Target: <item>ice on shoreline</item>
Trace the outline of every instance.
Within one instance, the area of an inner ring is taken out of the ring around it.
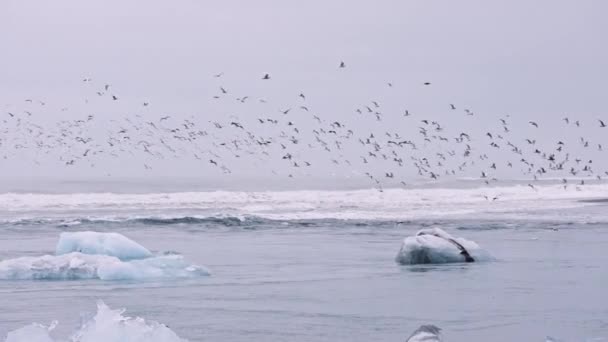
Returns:
[[[491,256],[476,243],[472,241],[461,238],[452,237],[451,235],[439,228],[422,229],[414,236],[410,236],[405,238],[395,260],[400,264],[406,265],[423,264],[458,263],[467,262],[467,253],[474,262],[491,260]]]
[[[138,317],[134,318],[123,316],[124,309],[113,310],[100,300],[97,304],[97,312],[95,316],[81,324],[78,330],[71,335],[68,339],[54,339],[49,335],[58,322],[53,322],[50,326],[46,326],[36,323],[31,324],[12,331],[7,334],[5,342],[57,342],[61,341],[84,342],[186,342],[187,340],[181,338],[167,326],[153,321],[146,322],[143,318]]]

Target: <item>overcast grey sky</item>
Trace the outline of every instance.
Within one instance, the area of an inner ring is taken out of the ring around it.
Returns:
[[[150,101],[153,115],[194,116],[205,122],[233,115],[247,122],[246,115],[259,116],[262,110],[275,117],[279,110],[297,106],[299,92],[307,94],[307,104],[328,120],[346,121],[358,133],[374,124],[381,133],[381,124],[352,118],[353,110],[374,99],[397,113],[406,107],[421,117],[438,120],[445,126],[457,125],[459,130],[479,131],[480,137],[490,127],[501,128],[497,120],[507,114],[520,124],[521,139],[533,133],[540,140],[551,140],[564,132],[560,120],[565,115],[586,121],[585,132],[599,143],[606,135],[595,127],[597,118],[608,118],[605,107],[608,66],[607,22],[608,4],[604,1],[481,1],[186,1],[58,0],[54,1],[0,0],[0,105],[18,109],[26,98],[44,99],[50,106],[37,114],[40,122],[52,123],[61,117],[83,118],[82,100],[93,92],[83,89],[82,78],[90,77],[100,86],[108,82],[121,99],[120,107],[90,104],[85,111],[107,119],[123,117],[143,101]],[[39,176],[49,174],[68,175],[86,173],[140,175],[141,162],[110,160],[102,167],[66,170],[64,166],[45,163],[32,167],[27,153],[0,161],[3,175]],[[209,171],[209,165],[200,166],[192,159],[154,163],[156,175],[196,176]],[[237,96],[268,99],[273,110],[240,107],[211,100],[221,85]],[[474,110],[476,119],[467,121],[448,110],[450,102]],[[408,128],[386,119],[385,130],[416,132],[418,124]],[[244,174],[256,174],[247,160],[232,165]],[[310,171],[319,176],[334,172],[330,164]],[[543,129],[535,131],[525,125],[529,119],[543,122]],[[352,167],[339,166],[337,173],[352,172]],[[341,59],[348,65],[341,73],[337,66]],[[266,73],[272,74],[269,83],[259,79]],[[71,111],[59,112],[61,107],[70,107]],[[218,80],[211,75],[224,72]],[[433,87],[421,86],[428,80]],[[265,176],[269,168],[258,172]]]

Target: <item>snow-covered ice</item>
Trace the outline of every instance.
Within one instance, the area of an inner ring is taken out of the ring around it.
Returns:
[[[410,236],[405,238],[399,251],[396,257],[397,262],[404,265],[421,264],[458,263],[467,261],[465,253],[459,248],[458,243],[462,246],[475,261],[486,261],[491,259],[491,256],[476,243],[472,241],[461,238],[457,238],[452,236],[440,228],[421,229],[415,236]]]
[[[66,254],[73,252],[79,252],[84,254],[113,256],[123,260],[148,258],[153,255],[149,250],[132,240],[118,233],[104,233],[89,231],[81,232],[62,232],[56,247],[56,255]]]

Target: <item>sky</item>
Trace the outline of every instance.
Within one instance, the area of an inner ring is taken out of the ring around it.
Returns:
[[[4,0],[0,2],[0,112],[27,110],[24,99],[42,99],[48,106],[37,109],[30,119],[45,127],[63,119],[78,119],[93,113],[100,121],[89,130],[102,137],[106,126],[142,110],[139,105],[146,100],[152,105],[144,115],[155,117],[171,114],[172,119],[193,117],[203,124],[235,117],[251,126],[262,112],[268,116],[280,116],[279,111],[300,105],[297,94],[306,93],[306,105],[329,121],[345,121],[354,132],[392,130],[416,135],[419,123],[405,123],[389,116],[381,123],[353,116],[353,111],[377,99],[388,113],[409,110],[421,119],[438,120],[446,127],[456,127],[453,131],[478,131],[481,138],[486,131],[500,129],[499,118],[509,117],[521,139],[528,137],[554,144],[558,135],[575,139],[584,134],[600,144],[606,135],[596,127],[598,118],[608,119],[605,103],[605,83],[608,78],[608,46],[606,42],[608,4],[604,1],[373,1],[178,1],[58,0],[54,1]],[[33,163],[33,152],[13,152],[8,159],[0,160],[1,178],[22,177],[30,179],[49,177],[111,176],[141,177],[141,162],[137,157],[97,160],[94,166],[66,168],[64,164],[45,160]],[[202,177],[221,180],[224,176],[190,157],[146,162],[155,164],[147,173],[150,177]],[[231,162],[232,178],[251,179],[269,177],[271,170],[283,176],[291,172],[284,167],[277,150],[275,159],[255,163],[245,158]],[[306,174],[308,178],[362,174],[349,165],[333,165],[314,151],[305,157],[314,164]],[[271,109],[212,100],[221,87],[228,89],[230,95],[267,99]],[[109,83],[112,93],[120,97],[120,104],[93,101],[94,92]],[[564,115],[585,122],[582,133],[569,134],[562,124]],[[475,111],[475,118],[457,115],[448,108],[449,103]],[[346,158],[357,159],[359,153],[354,146],[343,153]],[[530,120],[539,121],[542,129],[535,130],[526,123]],[[596,163],[608,169],[608,163],[599,158]],[[91,84],[83,85],[82,78],[92,78]],[[272,80],[260,80],[268,72]],[[82,99],[92,99],[85,108]],[[344,60],[346,68],[337,67]]]

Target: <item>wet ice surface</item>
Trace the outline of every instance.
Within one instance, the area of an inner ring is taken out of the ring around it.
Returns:
[[[608,223],[606,205],[573,200],[553,210],[545,204],[533,210],[510,209],[508,219],[500,212],[491,216],[466,215],[461,217],[415,218],[396,221],[320,219],[310,220],[236,220],[231,219],[131,220],[119,223],[85,221],[71,225],[55,222],[25,222],[1,225],[0,260],[54,254],[59,234],[65,231],[96,230],[123,234],[156,255],[179,253],[190,262],[210,268],[211,276],[182,279],[143,279],[126,281],[90,279],[42,281],[22,280],[0,281],[0,336],[34,322],[48,324],[55,319],[60,322],[51,335],[60,337],[69,336],[81,323],[81,314],[95,312],[95,300],[101,299],[112,308],[127,308],[128,316],[138,316],[165,324],[180,337],[194,341],[404,341],[422,324],[433,324],[440,327],[445,341],[544,341],[548,335],[559,341],[598,341],[608,338],[608,252]],[[427,227],[440,227],[451,235],[475,241],[497,259],[489,262],[401,266],[394,261],[403,239]],[[178,216],[175,209],[162,209],[165,216]]]

